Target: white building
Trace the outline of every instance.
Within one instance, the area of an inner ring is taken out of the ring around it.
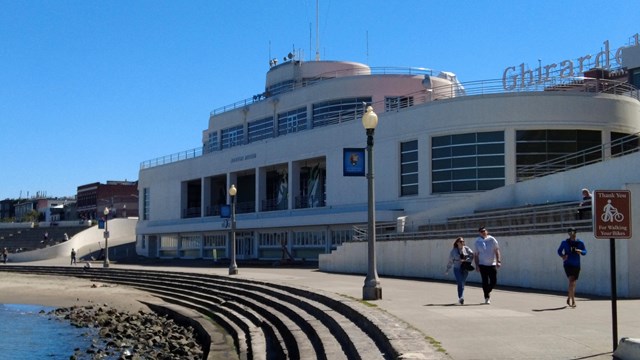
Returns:
[[[447,217],[474,210],[463,205],[488,190],[517,186],[533,175],[528,171],[536,164],[632,136],[631,146],[638,146],[637,135],[640,131],[640,102],[634,86],[640,84],[640,47],[636,44],[623,50],[623,67],[589,72],[600,78],[568,77],[558,71],[534,78],[535,71],[520,73],[522,85],[531,76],[527,85],[509,86],[518,80],[462,83],[451,73],[420,69],[374,69],[362,64],[347,62],[291,60],[269,68],[264,92],[249,99],[212,111],[204,133],[201,148],[143,162],[139,173],[140,219],[136,228],[138,253],[149,257],[212,258],[214,248],[218,257],[229,257],[229,220],[221,216],[231,199],[227,191],[232,184],[237,187],[237,259],[282,259],[284,246],[295,259],[316,259],[352,238],[355,226],[367,223],[367,179],[363,176],[345,176],[345,172],[362,170],[366,137],[361,120],[366,105],[372,105],[380,120],[375,131],[375,175],[376,221],[394,223],[400,218],[406,218],[405,232],[413,231],[426,224],[445,221]],[[578,196],[580,185],[572,191],[526,194],[500,200],[499,207],[514,206],[526,202],[574,200]],[[601,157],[611,157],[624,150],[622,146],[612,146]],[[350,154],[358,155],[353,166],[346,161]],[[574,179],[570,182],[580,184],[584,179]]]

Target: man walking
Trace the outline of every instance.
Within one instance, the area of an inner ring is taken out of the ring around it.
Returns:
[[[568,296],[566,301],[567,305],[573,308],[576,308],[575,297],[575,291],[580,272],[580,256],[583,256],[587,254],[587,250],[584,243],[576,237],[577,230],[573,227],[568,229],[569,238],[561,242],[557,252],[559,256],[563,259],[563,265],[568,281]]]
[[[71,253],[71,264],[69,265],[76,265],[76,252],[74,248],[72,248]]]
[[[484,226],[479,228],[480,236],[476,239],[474,249],[476,255],[475,260],[476,266],[480,272],[482,281],[482,287],[486,304],[490,304],[490,294],[496,284],[497,278],[497,270],[501,265],[501,255],[498,242],[494,237],[488,234],[488,232]]]

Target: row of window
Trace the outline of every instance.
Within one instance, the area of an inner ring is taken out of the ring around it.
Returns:
[[[204,152],[211,152],[258,141],[276,136],[280,136],[305,130],[309,127],[314,128],[355,120],[364,114],[366,105],[372,101],[372,97],[355,97],[321,102],[313,105],[311,124],[307,124],[307,107],[301,107],[287,112],[279,113],[275,124],[272,116],[249,122],[247,126],[245,140],[245,130],[243,125],[238,125],[220,130],[220,135],[217,130],[209,132],[207,141],[204,146]],[[394,98],[387,100],[387,108],[394,109],[413,105],[413,98]]]
[[[447,193],[491,190],[505,185],[506,172],[505,165],[505,132],[495,131],[438,136],[431,138],[431,193]],[[601,160],[603,155],[601,150],[602,140],[600,131],[590,130],[546,130],[516,130],[515,158],[516,162],[516,177],[518,181],[531,177],[531,168],[552,161],[552,166],[564,168],[568,166],[573,167]],[[419,165],[420,153],[417,139],[400,143],[400,196],[410,196],[419,194]],[[613,132],[611,136],[611,152],[613,156],[637,150],[640,144],[638,136]],[[341,112],[330,109],[358,108],[356,102],[362,100],[358,98],[350,102],[327,102],[317,111],[326,115]],[[291,119],[291,130],[307,123],[294,120],[306,113],[299,111],[282,115]],[[144,189],[143,198],[143,219],[149,219],[149,189]],[[325,240],[313,239],[310,244],[322,244]],[[308,240],[302,240],[295,245],[305,245]],[[566,159],[565,163],[554,163],[559,159]],[[328,117],[317,124],[327,124]]]
[[[311,231],[294,231],[258,232],[248,231],[238,232],[236,236],[238,254],[255,258],[254,239],[258,240],[258,251],[263,256],[268,253],[273,257],[280,257],[282,245],[287,245],[290,240],[295,253],[301,254],[303,249],[315,249],[308,253],[314,257],[335,248],[341,244],[351,240],[353,236],[353,229],[336,229],[328,232],[323,230]],[[227,256],[229,236],[227,232],[214,233],[164,234],[153,238],[158,239],[158,255],[162,257],[172,256],[185,257],[222,257]],[[149,238],[145,237],[142,242],[148,242]],[[330,244],[327,243],[327,237],[330,237]]]

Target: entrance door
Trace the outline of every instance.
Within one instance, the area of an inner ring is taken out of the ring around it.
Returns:
[[[253,245],[254,239],[253,235],[250,231],[249,233],[237,233],[236,236],[237,245],[236,252],[236,257],[239,259],[251,259],[255,257],[253,253]]]

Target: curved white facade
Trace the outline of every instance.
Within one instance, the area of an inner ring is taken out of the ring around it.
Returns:
[[[392,222],[404,215],[411,219],[408,232],[426,222],[440,221],[457,209],[456,202],[494,188],[516,184],[524,176],[520,169],[537,161],[607,143],[620,137],[640,132],[640,103],[635,92],[614,94],[581,91],[580,85],[569,91],[541,91],[468,95],[479,89],[464,89],[448,74],[437,76],[428,70],[389,73],[373,71],[364,65],[344,62],[291,62],[274,66],[267,75],[266,91],[251,100],[212,112],[207,129],[203,131],[203,154],[157,166],[143,166],[139,176],[140,218],[137,228],[139,252],[148,256],[196,258],[228,257],[228,222],[221,215],[230,200],[226,190],[234,183],[238,189],[237,210],[238,258],[281,259],[283,246],[296,258],[316,259],[319,253],[326,253],[353,235],[353,225],[367,222],[367,181],[365,177],[343,175],[344,149],[361,149],[366,147],[366,136],[361,121],[365,103],[372,105],[379,118],[375,134],[375,173],[377,222]],[[558,194],[552,201],[575,199],[575,194]]]

